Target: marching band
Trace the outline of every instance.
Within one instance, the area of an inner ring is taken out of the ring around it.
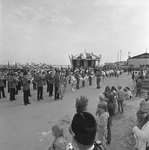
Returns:
[[[92,85],[92,81],[95,77],[98,90],[100,88],[101,76],[103,79],[107,76],[108,79],[111,76],[115,76],[115,72],[117,72],[118,71],[110,70],[100,70],[102,69],[96,70],[96,71],[91,68],[87,69],[77,69],[73,71],[69,70],[65,70],[53,69],[45,71],[37,70],[39,71],[25,71],[24,73],[20,71],[16,72],[12,71],[6,74],[2,72],[0,72],[0,99],[1,97],[1,92],[4,99],[6,97],[5,94],[6,81],[8,84],[8,89],[9,97],[10,101],[16,100],[15,95],[19,93],[17,92],[22,89],[23,91],[23,95],[24,105],[30,104],[29,99],[30,95],[31,97],[30,86],[31,82],[33,85],[33,90],[37,90],[37,99],[38,101],[43,100],[43,86],[47,86],[46,90],[49,94],[49,98],[50,97],[54,95],[55,100],[59,99],[63,99],[64,95],[66,91],[67,85],[69,82],[71,85],[71,90],[73,93],[76,89],[80,89],[80,86],[84,87],[88,84],[88,85]]]

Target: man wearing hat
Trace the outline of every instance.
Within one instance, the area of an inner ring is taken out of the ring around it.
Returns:
[[[101,88],[100,85],[101,77],[101,73],[99,69],[96,74],[96,79],[97,89]]]
[[[4,83],[0,72],[0,100],[1,98],[1,91],[2,93],[3,98],[6,98],[4,88]]]
[[[92,71],[90,70],[88,70],[88,75],[89,81],[89,85],[92,85]]]
[[[24,72],[22,79],[23,89],[23,95],[24,105],[31,104],[29,101],[29,81],[27,76],[27,72]]]
[[[75,72],[76,84],[76,89],[79,89],[80,77],[82,76],[79,74],[79,70],[75,70],[74,74]]]
[[[48,70],[46,75],[45,76],[45,80],[47,84],[47,92],[49,92],[49,82],[50,74],[49,76],[50,71]]]
[[[10,72],[10,74],[7,79],[9,88],[10,96],[10,101],[16,100],[15,97],[15,83],[14,74],[15,76],[14,72]]]
[[[44,77],[38,72],[37,73],[37,77],[36,75],[35,80],[37,83],[37,98],[38,102],[39,100],[43,100],[43,90],[44,80],[43,82]]]
[[[55,91],[54,89],[55,93],[54,96],[55,94],[55,100],[59,99],[59,93],[58,92],[60,84],[60,70],[56,70],[56,72],[53,78],[53,80]]]
[[[48,80],[49,84],[49,97],[53,96],[53,78],[52,71],[50,71],[49,74],[49,82]]]
[[[97,124],[95,119],[93,115],[90,113],[86,111],[86,107],[88,102],[88,99],[86,97],[82,96],[81,97],[76,99],[76,113],[73,117],[71,124],[69,128],[69,132],[71,133],[73,139],[72,140],[72,145],[78,149],[81,150],[104,150],[104,149],[101,143],[95,142],[96,133],[97,129]]]

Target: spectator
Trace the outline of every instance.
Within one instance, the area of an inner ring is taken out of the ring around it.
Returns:
[[[138,150],[149,150],[149,119],[143,126],[141,129],[139,127],[135,126],[133,129],[134,135],[135,137],[138,141],[138,145],[137,146]],[[149,115],[149,102],[148,104],[148,109],[147,107],[145,108],[147,112],[147,115]]]
[[[125,99],[125,97],[124,93],[125,95],[124,91],[123,91],[121,86],[118,86],[118,112],[123,112],[124,111],[123,107],[123,103]]]
[[[111,94],[111,90],[109,86],[106,86],[105,88],[105,92],[104,90],[103,94],[107,99],[109,94],[110,95]]]
[[[98,114],[97,122],[97,126],[98,140],[100,140],[104,147],[106,147],[106,142],[107,128],[109,113],[107,111],[107,104],[103,101],[99,103],[98,106],[98,110],[97,114]]]
[[[86,97],[82,96],[79,98],[81,99],[77,98],[76,101],[76,113],[73,118],[71,124],[69,128],[70,133],[72,134],[73,140],[72,142],[74,146],[78,148],[80,150],[91,149],[95,150],[100,149],[97,147],[102,147],[102,149],[104,149],[101,143],[98,142],[94,143],[96,135],[97,127],[96,121],[94,117],[91,113],[87,112],[86,113],[86,108],[88,104],[88,99]]]
[[[141,79],[138,79],[136,85],[136,97],[139,97],[137,96],[141,97],[142,86]]]
[[[48,150],[66,150],[66,149],[67,143],[68,145],[67,138],[64,136],[63,131],[63,127],[59,125],[54,125],[52,128],[52,133],[55,138],[55,139],[52,145]]]
[[[98,104],[102,102],[103,102],[107,105],[106,99],[104,95],[102,93],[99,97],[99,103]],[[99,111],[98,106],[97,104],[96,115],[100,112]]]
[[[109,114],[108,122],[107,127],[107,144],[110,144],[111,142],[111,128],[114,114],[115,111],[114,106],[114,102],[113,104],[114,100],[114,95],[110,94],[112,95],[109,95],[107,105],[107,110]]]

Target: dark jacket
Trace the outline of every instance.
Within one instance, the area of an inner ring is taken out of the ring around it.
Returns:
[[[115,105],[111,102],[108,102],[107,105],[107,109],[110,117],[112,117],[113,116],[115,111],[114,106]]]
[[[37,83],[37,87],[42,87],[44,83],[42,77],[38,76],[34,78],[36,79],[35,80]]]
[[[28,90],[29,90],[29,81],[26,81],[28,80],[23,77],[22,80],[23,87],[23,91]]]

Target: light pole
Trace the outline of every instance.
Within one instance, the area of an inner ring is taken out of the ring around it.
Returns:
[[[120,54],[120,63],[121,61],[121,56],[122,50],[119,50]]]
[[[119,52],[118,50],[117,59],[117,63],[119,60]]]
[[[120,49],[118,52],[117,58],[117,62],[119,62],[119,58],[120,56],[120,61],[121,59],[121,54],[119,55],[119,51],[120,53],[121,51]]]

